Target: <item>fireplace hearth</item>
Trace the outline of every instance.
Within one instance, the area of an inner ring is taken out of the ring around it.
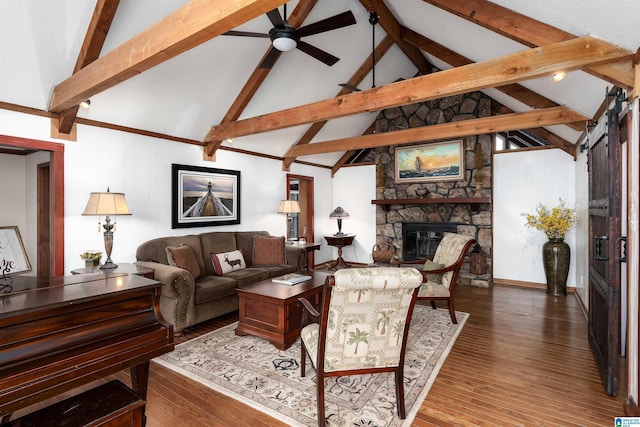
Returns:
[[[434,255],[438,245],[442,239],[445,233],[450,232],[456,233],[458,224],[454,223],[402,222],[402,229],[403,242],[402,253],[402,259],[408,261],[430,258]]]

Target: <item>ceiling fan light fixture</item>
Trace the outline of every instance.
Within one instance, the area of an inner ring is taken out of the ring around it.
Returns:
[[[273,47],[280,51],[285,52],[295,49],[297,46],[297,42],[296,38],[294,34],[285,30],[283,31],[274,31],[270,36],[272,43]]]

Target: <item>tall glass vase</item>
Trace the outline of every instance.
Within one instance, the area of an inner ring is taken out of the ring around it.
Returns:
[[[562,239],[549,239],[543,246],[542,251],[543,261],[547,285],[546,293],[555,296],[566,296],[566,284],[568,276],[570,261],[570,246]]]

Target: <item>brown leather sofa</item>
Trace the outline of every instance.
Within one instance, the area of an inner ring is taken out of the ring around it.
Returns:
[[[160,307],[164,319],[174,325],[174,334],[181,335],[184,328],[239,309],[236,287],[303,270],[306,256],[303,249],[294,245],[285,245],[286,264],[253,265],[254,237],[259,236],[270,237],[267,231],[242,231],[240,232],[209,232],[196,235],[174,236],[153,239],[143,243],[137,248],[135,264],[154,269],[154,278],[162,284]],[[192,250],[201,273],[196,277],[188,270],[170,265],[167,254],[167,248],[188,245]],[[231,271],[222,275],[217,275],[210,254],[226,253],[240,249],[247,268]]]

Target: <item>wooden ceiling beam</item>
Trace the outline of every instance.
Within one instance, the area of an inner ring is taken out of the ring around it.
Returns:
[[[331,170],[331,177],[333,178],[335,174],[358,150],[347,150],[343,155],[334,165]],[[366,130],[361,135],[367,135],[371,134],[375,131],[376,127],[377,117]]]
[[[536,128],[528,128],[528,132],[548,142],[553,146],[561,149],[575,158],[576,149],[576,145],[542,127]],[[513,110],[495,101],[494,100],[494,105],[495,114],[499,115],[506,114],[511,114],[515,112]],[[583,130],[586,129],[586,121],[582,121],[583,125]]]
[[[358,87],[363,80],[373,67],[373,54],[370,54],[351,77],[346,84],[353,87]],[[310,143],[313,138],[315,137],[328,121],[324,120],[319,122],[314,123],[296,143],[295,145],[300,145]],[[375,55],[376,63],[383,57],[394,44],[392,38],[387,35],[378,45],[375,50]],[[288,171],[295,158],[296,157],[285,157],[283,164],[283,170]],[[343,87],[336,96],[340,96],[351,92],[352,91]]]
[[[159,21],[121,45],[85,67],[55,87],[48,110],[59,113],[92,96],[174,57],[283,4],[287,0],[236,0],[232,2],[212,2],[208,0],[192,0],[176,11]]]
[[[402,27],[401,34],[404,39],[415,46],[454,67],[462,66],[474,63],[473,61],[418,33],[405,27]],[[548,108],[560,105],[545,97],[521,85],[515,83],[510,85],[500,86],[495,89],[505,94],[534,109],[539,108]],[[578,131],[584,130],[584,123],[570,123],[569,126]]]
[[[439,0],[423,0],[423,1],[490,30],[530,47],[537,47],[578,38],[578,36],[485,0],[469,0],[461,1]],[[633,72],[630,58],[625,58],[624,61],[605,64],[593,64],[583,70],[588,73],[629,90],[633,85]]]
[[[98,58],[102,49],[119,4],[120,0],[98,0],[97,2],[73,71],[74,74]],[[68,135],[71,131],[76,118],[79,106],[77,104],[60,113],[58,119],[58,131]]]
[[[392,146],[419,141],[423,142],[482,134],[489,134],[497,132],[568,123],[573,121],[586,120],[586,117],[566,107],[554,107],[550,108],[519,113],[508,114],[420,127],[397,131],[347,138],[292,147],[287,154],[295,156],[313,155],[348,150],[386,146]]]
[[[401,26],[395,17],[385,4],[383,0],[360,0],[360,2],[369,12],[376,12],[379,17],[379,23],[385,31],[402,51],[405,55],[417,68],[420,73],[424,75],[432,72],[432,66],[419,49],[404,40],[401,36]]]
[[[258,65],[249,78],[220,123],[231,122],[237,120],[273,68],[262,68]],[[287,19],[291,26],[297,28],[301,26],[317,3],[317,0],[301,0]],[[222,140],[210,142],[205,149],[206,155],[213,156],[216,150],[220,147]],[[270,45],[265,54],[257,64],[261,64],[274,48]],[[278,58],[282,55],[279,53]]]
[[[573,70],[597,63],[613,62],[633,56],[632,52],[592,36],[580,38],[528,50],[485,61],[422,76],[363,91],[345,95],[251,118],[223,124],[211,128],[205,140],[207,142],[248,135],[341,117],[367,111],[376,111],[482,89],[510,84],[525,80],[551,75],[560,70]]]

